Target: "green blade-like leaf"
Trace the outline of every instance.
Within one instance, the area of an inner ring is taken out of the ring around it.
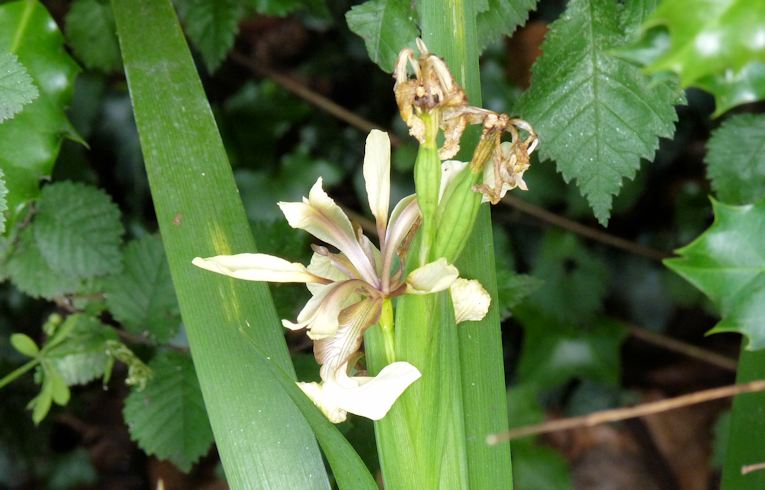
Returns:
[[[60,182],[44,187],[38,205],[38,212],[34,222],[35,239],[41,254],[53,270],[66,274],[81,277],[89,277],[118,272],[122,266],[122,259],[119,247],[124,230],[121,222],[119,209],[103,191],[97,188],[70,182]]]
[[[666,260],[664,264],[683,277],[707,295],[719,308],[722,319],[710,333],[723,332],[739,332],[748,338],[747,350],[757,350],[765,347],[765,247],[765,199],[756,204],[740,206],[733,206],[713,201],[715,220],[712,226],[689,245],[676,251],[681,257]]]
[[[243,331],[278,365],[294,376],[279,322],[265,284],[233,280],[191,266],[193,257],[256,251],[255,246],[215,122],[170,2],[166,0],[113,0],[113,7],[130,91],[159,225],[202,393],[229,484],[234,489],[273,488],[329,488],[318,446],[307,423],[272,375],[261,369],[252,346],[241,339]]]
[[[369,0],[364,3],[353,7],[346,14],[346,20],[351,31],[358,35],[364,40],[370,59],[387,72],[391,73],[400,50],[406,47],[413,47],[415,38],[419,36],[415,12],[412,8],[412,2],[405,0]]]
[[[67,385],[85,384],[103,375],[108,362],[106,343],[111,340],[117,340],[116,333],[97,319],[86,315],[70,315],[59,329],[71,329],[64,340],[49,349],[45,349],[44,357],[58,372]]]
[[[177,4],[179,15],[184,21],[186,32],[191,42],[200,52],[209,71],[213,72],[218,68],[228,52],[233,46],[238,29],[239,22],[244,12],[241,0],[178,0]]]
[[[731,204],[749,204],[765,197],[765,115],[742,114],[731,117],[713,132],[708,142],[708,152],[705,160],[710,180],[718,198],[724,202]]]
[[[149,364],[152,371],[152,379],[142,391],[135,390],[126,398],[123,414],[131,436],[146,453],[162,459],[168,459],[182,470],[188,473],[194,463],[209,450],[213,438],[193,364],[190,357],[179,352],[170,351],[158,354]]]
[[[535,8],[538,0],[486,0],[486,8],[478,12],[477,19],[477,24],[478,46],[481,52],[490,44],[502,37],[511,35],[517,27],[524,24],[528,18],[529,12]]]
[[[38,97],[39,93],[26,69],[18,60],[15,54],[8,52],[0,53],[0,123],[13,117],[21,111],[25,105],[31,102]]]
[[[21,205],[38,196],[40,179],[50,176],[63,136],[73,134],[64,110],[71,100],[75,77],[79,69],[76,64],[64,51],[64,39],[55,22],[41,3],[35,0],[21,0],[0,5],[0,51],[11,51],[27,70],[39,91],[39,97],[25,107],[22,113],[0,125],[0,168],[4,171],[8,192],[7,201],[10,212],[9,221],[13,223]]]
[[[124,252],[124,268],[122,273],[105,278],[104,289],[107,306],[114,317],[129,331],[149,338],[160,343],[170,340],[178,331],[180,320],[177,302],[167,262],[161,240],[158,236],[147,236],[126,245]]]
[[[2,169],[0,169],[0,234],[3,234],[5,230],[6,217],[7,205],[7,197],[8,191],[5,180],[5,177]]]
[[[113,15],[109,3],[97,0],[75,0],[65,18],[65,30],[68,41],[77,56],[88,69],[96,69],[107,72],[120,68],[121,62]]]
[[[659,137],[670,137],[674,131],[674,123],[677,119],[673,104],[679,102],[678,93],[670,83],[654,83],[635,66],[610,54],[610,50],[625,44],[628,40],[624,33],[626,27],[620,24],[618,4],[610,0],[575,0],[569,3],[563,16],[552,24],[542,48],[543,54],[533,68],[531,88],[520,101],[519,114],[533,124],[540,136],[540,155],[546,159],[553,159],[566,181],[575,180],[581,192],[587,199],[599,221],[604,225],[609,219],[613,196],[619,192],[624,178],[634,178],[642,158],[651,159],[658,146]]]

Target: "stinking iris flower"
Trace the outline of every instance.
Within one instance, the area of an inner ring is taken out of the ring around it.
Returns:
[[[433,261],[405,274],[406,255],[419,221],[419,211],[415,194],[401,199],[389,216],[390,184],[390,141],[386,133],[374,129],[367,137],[363,170],[370,209],[375,218],[380,244],[379,250],[360,230],[355,231],[346,214],[322,189],[322,178],[318,179],[303,202],[279,202],[279,206],[291,226],[305,231],[339,251],[334,253],[324,246],[313,246],[314,253],[308,267],[266,254],[253,253],[193,259],[193,264],[201,268],[236,278],[255,281],[305,283],[312,295],[294,322],[282,320],[284,327],[293,330],[306,328],[308,336],[314,340],[314,353],[321,367],[322,383],[297,383],[333,423],[342,422],[349,412],[375,420],[382,419],[396,400],[421,374],[416,367],[406,362],[393,362],[381,370],[376,377],[348,376],[360,356],[358,352],[365,331],[379,320],[383,302],[403,294],[427,294],[451,289],[457,321],[481,319],[489,307],[489,296],[477,281],[458,280],[458,271],[443,258]]]

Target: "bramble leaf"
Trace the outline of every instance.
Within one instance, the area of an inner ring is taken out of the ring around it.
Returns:
[[[510,316],[511,310],[521,303],[524,299],[538,290],[544,283],[544,281],[530,275],[520,274],[506,270],[497,270],[498,298],[501,318],[506,318]]]
[[[765,199],[751,205],[735,206],[713,201],[715,220],[711,227],[690,244],[676,251],[681,257],[664,260],[665,265],[697,287],[715,303],[719,309],[722,319],[709,333],[726,332],[739,332],[748,338],[747,350],[757,350],[765,347],[765,247]]]
[[[501,37],[511,35],[517,27],[524,24],[528,18],[529,12],[535,8],[538,0],[487,0],[483,9],[479,8],[476,19],[477,23],[478,45],[479,52],[484,50],[487,46]]]
[[[180,315],[167,261],[161,240],[158,236],[146,236],[131,242],[125,248],[123,257],[124,267],[120,274],[110,276],[104,280],[104,291],[108,307],[112,314],[128,331],[141,335],[145,335],[157,342],[167,342],[177,333],[180,322]]]
[[[407,0],[369,0],[365,3],[352,7],[346,14],[346,21],[351,31],[358,35],[364,40],[369,57],[385,71],[391,73],[399,53],[404,47],[414,47],[414,41],[420,34],[416,19],[416,13],[412,8],[412,3]]]
[[[79,69],[64,49],[64,39],[55,22],[40,2],[31,0],[3,3],[0,7],[0,51],[9,51],[17,56],[20,63],[25,66],[40,95],[11,120],[0,123],[0,167],[5,173],[6,185],[8,189],[7,204],[10,213],[7,221],[13,224],[23,204],[38,196],[40,179],[49,177],[57,156],[63,136],[73,136],[74,132],[65,114],[64,110],[71,100],[75,77]]]
[[[718,198],[729,204],[748,204],[765,197],[765,115],[740,114],[731,117],[713,132],[708,142],[708,152],[705,159],[710,180]]]
[[[25,67],[21,64],[15,54],[8,52],[2,52],[0,55],[0,123],[12,118],[22,110],[25,105],[31,102],[39,96],[38,90]]]
[[[109,360],[107,353],[106,343],[111,340],[117,340],[116,333],[97,319],[86,315],[76,315],[68,316],[64,324],[58,328],[62,329],[70,327],[69,322],[74,323],[65,339],[44,353],[45,360],[53,366],[67,385],[85,384],[103,375]]]
[[[610,0],[572,0],[561,18],[552,24],[542,47],[543,54],[533,67],[531,87],[522,97],[518,113],[533,124],[540,137],[540,153],[543,158],[555,160],[559,171],[566,181],[575,180],[582,194],[586,197],[598,220],[605,225],[610,215],[613,196],[619,192],[624,178],[634,178],[642,158],[651,159],[658,146],[658,137],[671,137],[677,117],[673,105],[681,100],[679,93],[670,82],[652,84],[651,79],[632,64],[611,54],[611,50],[628,42],[627,27],[620,23],[618,4]]]
[[[120,68],[121,60],[113,15],[109,3],[96,0],[75,0],[65,18],[65,31],[69,42],[77,56],[88,69],[97,69],[107,72]]]
[[[244,12],[241,1],[233,0],[181,0],[177,2],[179,14],[185,24],[185,30],[192,43],[200,52],[209,71],[214,72],[220,65],[233,45],[238,29],[238,25]]]
[[[52,269],[65,274],[82,277],[89,277],[113,273],[121,269],[121,255],[119,247],[124,229],[120,220],[120,212],[109,196],[99,189],[78,183],[68,182],[60,182],[44,187],[38,205],[38,212],[33,225],[36,242],[41,253]]]
[[[656,36],[656,32],[663,30],[669,34],[669,41],[650,62],[646,69],[652,72],[669,71],[677,73],[683,86],[696,86],[711,92],[715,95],[717,103],[715,115],[719,115],[736,105],[765,98],[765,3],[746,0],[664,0],[643,25],[644,37]]]
[[[167,459],[187,473],[197,459],[206,453],[213,441],[213,437],[204,405],[199,385],[190,356],[177,352],[167,351],[158,354],[149,364],[154,376],[143,391],[133,390],[126,400],[123,414],[132,437],[145,452],[160,459]]]

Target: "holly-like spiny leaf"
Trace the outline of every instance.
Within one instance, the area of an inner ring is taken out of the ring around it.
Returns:
[[[620,47],[629,41],[619,14],[618,4],[610,0],[572,0],[562,17],[552,24],[542,48],[543,54],[533,68],[531,88],[522,98],[518,113],[531,122],[540,136],[540,153],[543,158],[555,160],[559,171],[566,181],[574,180],[594,211],[596,218],[605,225],[610,215],[613,196],[619,192],[624,178],[634,178],[642,158],[651,159],[658,146],[658,137],[671,137],[677,117],[673,105],[681,100],[679,93],[671,83],[654,83],[634,65],[611,54],[611,50]]]
[[[739,332],[748,338],[747,350],[756,350],[765,347],[765,246],[765,199],[755,204],[739,206],[728,205],[713,200],[715,220],[712,226],[690,244],[676,251],[681,257],[665,260],[665,265],[686,279],[708,296],[719,308],[723,319],[708,333],[727,332]]]

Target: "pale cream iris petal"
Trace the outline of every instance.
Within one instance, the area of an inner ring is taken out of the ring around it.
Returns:
[[[320,276],[312,273],[302,264],[289,262],[281,258],[265,254],[244,253],[235,255],[223,255],[206,258],[197,257],[191,262],[197,267],[235,278],[253,281],[308,283],[320,283],[324,282]]]
[[[367,137],[366,142],[363,171],[370,209],[375,218],[378,232],[382,238],[387,225],[390,195],[390,141],[387,133],[377,130],[372,130]]]
[[[489,294],[477,280],[469,280],[462,278],[458,278],[450,287],[450,293],[454,309],[456,323],[467,321],[479,321],[483,319],[487,313],[491,302],[491,298]]]
[[[408,294],[428,294],[444,290],[450,287],[453,282],[458,278],[459,274],[458,270],[452,265],[447,262],[445,258],[441,258],[436,261],[426,264],[412,271],[407,277],[406,281]]]

